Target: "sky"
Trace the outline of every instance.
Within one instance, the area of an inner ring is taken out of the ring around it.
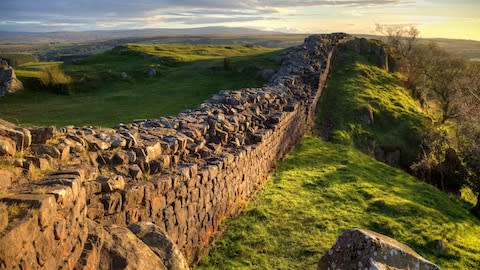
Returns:
[[[246,27],[258,29],[294,33],[313,33],[342,32],[362,34],[375,34],[375,24],[390,26],[414,26],[419,29],[422,37],[438,37],[480,40],[480,0],[296,0],[156,0],[8,0],[0,0],[0,31],[42,32],[128,29],[149,28],[188,28],[212,26]]]

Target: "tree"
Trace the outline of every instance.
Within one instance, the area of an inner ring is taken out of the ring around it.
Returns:
[[[376,31],[387,37],[386,38],[386,42],[389,46],[389,51],[393,56],[408,59],[416,44],[420,33],[418,29],[414,26],[407,27],[403,27],[387,26],[379,24],[376,24]]]
[[[404,73],[407,77],[405,84],[413,97],[420,101],[422,108],[424,103],[431,104],[435,111],[430,112],[432,118],[436,120],[425,132],[422,144],[423,155],[421,159],[410,168],[420,177],[448,192],[457,193],[462,185],[467,185],[480,197],[480,64],[476,64],[450,54],[438,47],[435,43],[421,44],[417,42],[419,33],[415,27],[404,28],[400,27],[387,27],[377,24],[377,30],[386,36],[387,50],[396,60],[397,71]],[[475,213],[480,217],[480,198],[474,209]]]
[[[465,75],[463,73],[466,66],[466,61],[457,57],[451,55],[441,49],[435,43],[430,43],[423,52],[425,55],[423,58],[423,62],[417,64],[414,70],[423,76],[421,83],[424,88],[431,94],[432,94],[438,103],[441,115],[440,114],[439,120],[440,124],[444,124],[446,121],[458,118],[460,115],[461,105],[463,102],[464,92],[461,87],[456,87]]]
[[[413,97],[421,101],[423,107],[424,93],[421,88],[418,88],[418,73],[415,71],[416,63],[423,60],[423,50],[424,48],[418,45],[419,30],[415,26],[405,27],[394,27],[376,24],[376,31],[385,36],[386,42],[386,48],[389,56],[395,60],[394,69],[403,73],[407,76],[407,80],[405,82],[405,86],[410,90]]]

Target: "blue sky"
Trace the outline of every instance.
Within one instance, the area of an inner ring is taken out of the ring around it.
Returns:
[[[212,26],[248,27],[266,30],[308,33],[333,32],[340,31],[352,33],[374,33],[376,23],[388,25],[414,25],[419,28],[423,37],[463,38],[480,40],[480,0],[295,0],[163,0],[159,1],[147,0],[134,1],[130,0],[0,0],[0,30],[15,31],[63,31],[102,30],[148,28],[186,28]]]

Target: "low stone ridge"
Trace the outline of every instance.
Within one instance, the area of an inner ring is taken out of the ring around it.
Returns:
[[[262,187],[275,165],[302,137],[304,133],[314,122],[316,105],[327,78],[333,53],[338,43],[353,39],[342,33],[307,37],[303,45],[293,48],[283,55],[282,66],[264,87],[221,92],[194,109],[183,112],[176,116],[147,120],[137,120],[129,124],[121,124],[114,129],[68,126],[59,128],[49,127],[22,128],[0,120],[0,193],[0,269],[28,268],[59,269],[94,269],[96,264],[108,259],[122,261],[122,267],[128,268],[131,259],[122,252],[133,247],[121,243],[108,245],[109,241],[117,241],[114,235],[121,234],[122,238],[146,244],[149,240],[141,233],[136,236],[125,227],[140,222],[153,222],[158,235],[162,232],[177,246],[171,252],[177,249],[183,254],[188,264],[194,264],[208,248],[222,220],[239,212],[252,195]],[[161,260],[165,267],[172,263],[168,256]],[[149,250],[159,259],[159,252],[152,246]]]
[[[8,64],[5,60],[1,59],[0,60],[0,98],[8,93],[13,93],[19,90],[23,89],[23,85],[21,81],[17,79],[14,69],[8,65]]]
[[[334,245],[321,259],[316,269],[321,270],[360,269],[363,270],[408,270],[412,269],[419,270],[440,270],[438,266],[424,259],[409,247],[389,237],[370,231],[362,229],[353,229],[344,232],[338,237]]]

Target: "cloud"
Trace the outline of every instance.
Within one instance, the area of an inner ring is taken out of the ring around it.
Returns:
[[[261,20],[269,20],[273,22],[290,15],[287,12],[304,7],[359,7],[377,5],[392,5],[411,2],[416,0],[300,0],[296,1],[290,0],[225,0],[221,1],[215,0],[165,0],[161,1],[151,0],[64,0],[60,1],[44,0],[0,0],[0,10],[2,10],[2,23],[0,23],[0,30],[24,31],[90,30],[99,27],[106,29],[118,29],[122,27],[136,28],[153,27],[171,27],[173,22],[175,27],[180,27],[184,25],[197,25],[201,26],[228,23],[253,22]],[[23,22],[38,22],[36,23],[21,23]]]

